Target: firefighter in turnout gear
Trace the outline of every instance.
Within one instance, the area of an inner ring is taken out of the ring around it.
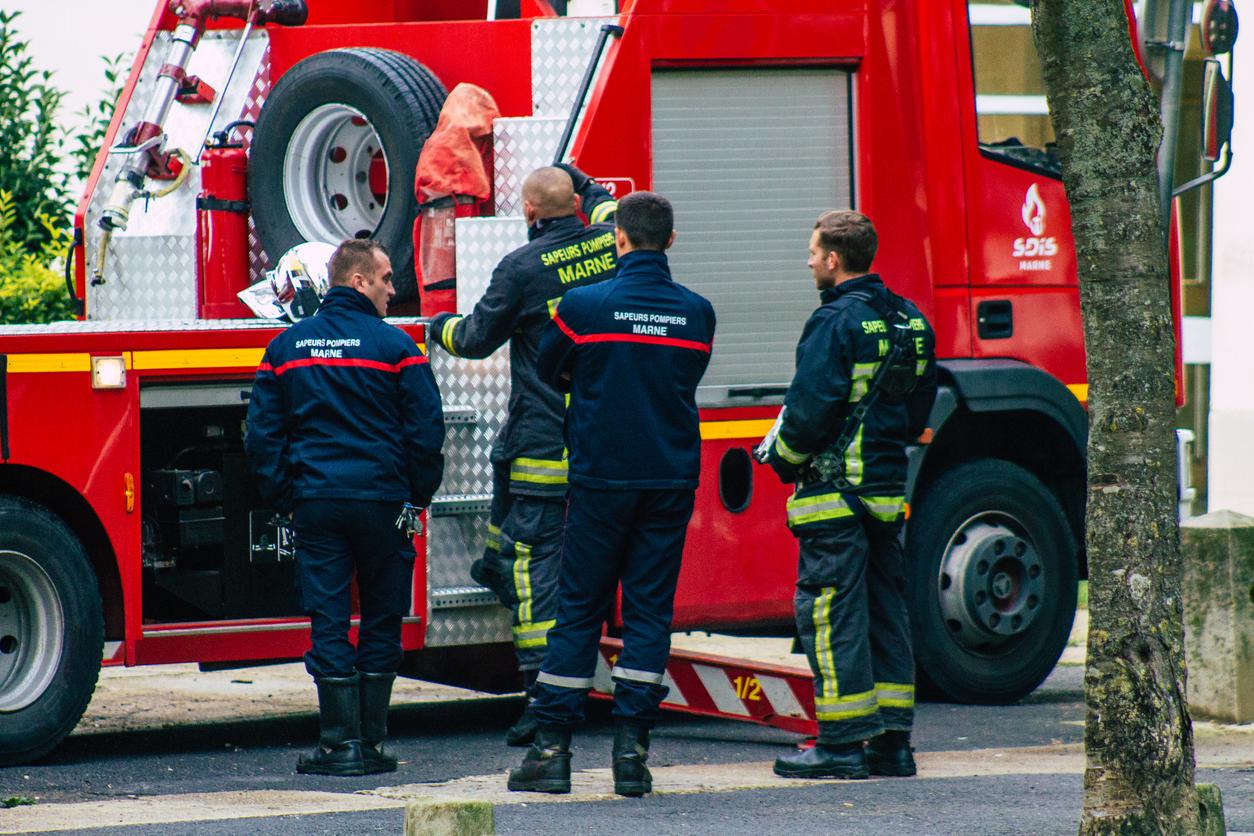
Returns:
[[[710,359],[716,321],[709,301],[672,280],[665,251],[674,239],[672,206],[661,196],[639,191],[620,201],[615,232],[620,267],[616,280],[567,293],[542,340],[538,366],[542,378],[571,394],[564,433],[570,450],[570,493],[562,542],[558,614],[538,678],[533,709],[539,725],[533,746],[507,780],[510,791],[570,792],[570,730],[583,719],[585,697],[593,682],[601,632],[621,580],[624,648],[611,673],[615,684],[613,713],[618,724],[612,754],[614,789],[620,795],[639,796],[651,791],[651,776],[646,765],[650,730],[668,688],[663,683],[680,561],[699,476],[701,442],[695,392]]]
[[[401,627],[411,605],[415,554],[412,535],[397,526],[407,506],[426,507],[442,479],[444,427],[439,393],[425,356],[408,334],[382,321],[392,291],[390,258],[376,241],[352,239],[342,243],[329,260],[330,288],[316,314],[293,325],[270,342],[256,376],[248,409],[246,446],[264,498],[279,514],[290,514],[296,542],[297,579],[303,608],[311,618],[312,649],[305,654],[306,667],[317,684],[321,726],[319,749],[297,761],[301,774],[358,775],[396,770],[397,760],[382,750],[391,691],[402,656]],[[351,585],[355,573],[361,603],[358,647],[350,645]]]
[[[550,322],[559,300],[568,290],[610,279],[617,269],[612,220],[617,206],[608,191],[574,167],[565,165],[538,169],[524,181],[522,196],[530,243],[505,256],[495,270],[485,294],[468,316],[441,314],[433,319],[429,337],[454,356],[483,359],[509,341],[511,377],[508,419],[493,446],[494,488],[485,554],[472,565],[471,574],[478,583],[493,590],[512,611],[514,645],[525,688],[530,698],[556,612],[558,558],[567,487],[568,462],[562,432],[565,409],[564,397],[537,377],[536,360],[542,330]],[[505,734],[508,745],[528,745],[536,732],[530,702],[520,718]],[[581,206],[591,223],[587,227],[576,213]]]
[[[783,481],[797,484],[787,504],[787,524],[801,544],[795,601],[797,628],[813,674],[819,737],[815,747],[776,759],[775,773],[788,777],[864,778],[871,775],[904,776],[916,774],[910,741],[914,702],[914,670],[905,600],[901,530],[905,519],[906,445],[929,440],[926,424],[936,392],[935,337],[928,322],[912,303],[889,292],[878,275],[869,272],[877,244],[875,229],[865,216],[848,210],[823,214],[812,233],[809,262],[822,302],[806,323],[796,351],[796,369],[768,460]]]

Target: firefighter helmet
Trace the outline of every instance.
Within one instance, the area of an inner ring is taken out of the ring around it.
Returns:
[[[278,303],[293,322],[313,314],[330,285],[328,264],[337,246],[328,243],[312,241],[293,246],[281,256],[274,270],[268,273],[269,282]]]

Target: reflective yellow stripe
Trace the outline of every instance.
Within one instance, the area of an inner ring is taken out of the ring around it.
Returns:
[[[233,349],[165,350],[133,351],[133,368],[137,370],[160,369],[216,368],[242,367],[255,369],[262,362],[265,348],[234,348]]]
[[[529,483],[553,485],[568,484],[568,462],[564,460],[545,460],[519,457],[511,462],[510,471],[510,480]]]
[[[833,698],[839,692],[831,642],[832,637],[831,608],[836,592],[836,587],[823,587],[815,600],[812,610],[812,619],[815,631],[815,655],[821,683],[816,699],[816,704],[830,694]]]
[[[456,326],[461,322],[464,317],[456,316],[448,319],[442,328],[439,340],[443,347],[451,354],[455,356],[459,356],[454,347],[453,342],[453,336]]]
[[[880,364],[879,362],[871,362],[867,363],[854,363],[849,399],[849,403],[855,403],[862,399],[868,392],[870,381],[874,376]]]
[[[913,708],[915,703],[915,688],[913,684],[901,683],[884,683],[876,682],[876,689],[877,701],[880,707],[903,708]]]
[[[530,623],[532,608],[532,595],[530,573],[531,548],[526,544],[515,541],[514,547],[516,555],[513,568],[514,574],[515,590],[519,600],[517,618],[520,624]]]
[[[501,538],[500,540],[501,531],[500,527],[489,523],[487,536],[485,542],[485,548],[499,552],[501,545]]]
[[[1089,386],[1086,384],[1068,384],[1067,387],[1080,403],[1086,403],[1088,399]]]
[[[739,420],[703,422],[700,426],[700,435],[703,440],[735,439],[744,438],[760,439],[770,431],[774,423],[773,419],[761,419],[757,420]]]
[[[604,222],[606,218],[617,210],[618,206],[617,201],[611,200],[602,203],[595,207],[589,218],[590,223],[595,224]]]
[[[862,454],[863,433],[865,422],[859,424],[856,434],[846,451],[845,458],[844,475],[849,484],[853,486],[861,484],[863,476],[864,466]]]
[[[885,522],[895,522],[902,510],[905,500],[904,496],[884,497],[863,496],[858,498],[871,516],[878,520]]]
[[[877,691],[870,691],[842,697],[816,697],[816,718],[820,721],[834,721],[852,719],[869,715],[874,713],[878,710]]]
[[[790,463],[795,465],[799,465],[805,462],[810,455],[797,452],[787,445],[781,435],[776,437],[775,449],[781,458]]]
[[[524,623],[513,627],[513,640],[516,648],[526,648],[543,647],[547,645],[547,632],[556,624],[555,619],[542,622]]]
[[[792,495],[786,502],[787,525],[791,527],[813,522],[854,516],[854,512],[839,493],[829,493],[801,498]]]
[[[91,355],[86,353],[65,353],[63,354],[9,354],[7,362],[7,372],[12,373],[63,372],[91,372]],[[130,358],[126,356],[126,368],[131,368]]]

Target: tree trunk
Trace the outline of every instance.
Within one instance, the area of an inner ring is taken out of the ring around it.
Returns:
[[[1084,806],[1081,834],[1190,833],[1198,830],[1192,729],[1186,703],[1174,437],[1174,330],[1170,302],[1168,254],[1158,206],[1156,156],[1162,131],[1156,100],[1134,56],[1123,0],[1034,0],[1033,33],[1042,60],[1051,116],[1058,142],[1075,235],[1089,380],[1089,408],[1087,540],[1090,620],[1085,688],[1086,704]]]

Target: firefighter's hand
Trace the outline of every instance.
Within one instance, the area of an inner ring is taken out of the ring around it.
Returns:
[[[558,163],[555,167],[562,169],[571,177],[575,193],[579,194],[589,182],[591,178],[579,169],[573,165],[564,163]]]
[[[428,344],[434,343],[447,351],[450,348],[442,342],[442,336],[444,327],[447,322],[457,314],[446,313],[438,313],[432,318],[428,327],[427,340]]]
[[[927,445],[931,443],[934,437],[934,430],[930,427],[926,427],[916,440],[916,443],[920,445]]]

